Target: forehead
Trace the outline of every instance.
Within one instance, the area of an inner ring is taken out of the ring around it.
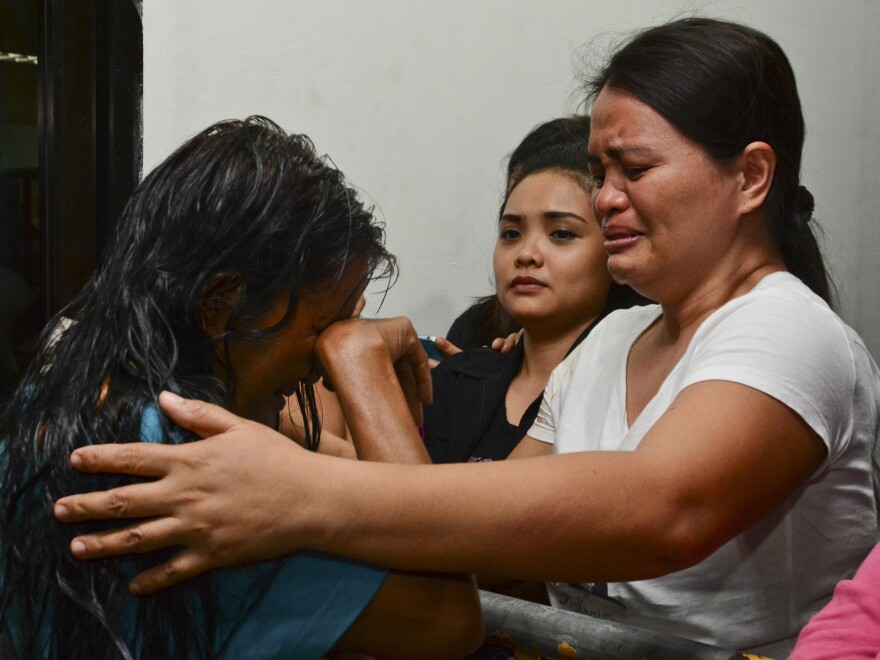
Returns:
[[[330,278],[312,290],[304,290],[300,295],[297,311],[308,315],[317,320],[329,322],[350,316],[350,311],[355,305],[368,284],[369,274],[366,260],[360,260],[352,263],[348,266],[342,276]]]
[[[550,206],[561,206],[552,210],[564,211],[566,206],[589,204],[589,193],[573,178],[577,173],[557,170],[546,170],[531,174],[522,179],[511,192],[504,209],[505,212],[515,212],[519,209],[538,208],[545,210]]]
[[[676,130],[669,122],[652,108],[627,91],[606,87],[598,95],[593,107],[589,145],[590,155],[610,155],[614,156],[625,153],[633,155],[644,155],[655,150],[675,146],[680,146],[690,141]]]

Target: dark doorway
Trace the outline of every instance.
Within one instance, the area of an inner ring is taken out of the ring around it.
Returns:
[[[36,337],[51,317],[82,287],[94,269],[113,230],[117,218],[141,173],[142,43],[141,3],[130,0],[0,0],[0,401],[13,389],[34,347]]]

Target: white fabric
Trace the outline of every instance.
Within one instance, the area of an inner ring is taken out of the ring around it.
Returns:
[[[738,650],[752,649],[774,657],[785,657],[802,625],[829,600],[838,580],[851,576],[872,547],[877,522],[871,481],[870,454],[878,430],[879,372],[859,337],[793,275],[776,272],[762,280],[752,291],[726,304],[702,323],[686,352],[631,427],[627,428],[625,370],[630,346],[661,313],[657,305],[615,312],[593,330],[589,338],[557,367],[548,383],[539,415],[528,435],[553,444],[555,454],[594,450],[633,450],[684,387],[705,380],[735,381],[771,395],[799,414],[819,435],[828,448],[827,458],[816,474],[779,509],[732,540],[695,567],[656,579],[604,585],[548,584],[553,605]]]

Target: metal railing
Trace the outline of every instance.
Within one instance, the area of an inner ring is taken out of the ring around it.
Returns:
[[[517,650],[534,657],[567,659],[588,658],[592,660],[648,659],[653,660],[730,660],[757,656],[745,656],[735,651],[600,619],[485,591],[480,592],[487,641],[495,646]]]

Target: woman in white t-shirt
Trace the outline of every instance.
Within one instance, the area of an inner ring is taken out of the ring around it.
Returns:
[[[90,470],[123,470],[163,477],[154,483],[59,501],[60,518],[154,516],[127,532],[78,538],[76,556],[91,557],[174,544],[187,549],[136,581],[140,589],[155,590],[219,565],[310,547],[400,568],[442,570],[552,581],[551,592],[561,606],[731,648],[785,655],[802,624],[830,598],[835,583],[854,571],[871,547],[876,523],[868,456],[879,425],[877,369],[861,341],[828,307],[828,281],[810,224],[813,197],[798,183],[804,128],[793,72],[780,46],[761,32],[731,23],[691,17],[641,32],[619,50],[592,83],[593,119],[589,152],[610,272],[659,305],[612,313],[559,367],[549,382],[539,419],[514,455],[534,458],[470,466],[415,467],[356,463],[307,454],[262,430],[200,403],[163,400],[166,411],[182,425],[219,438],[182,447],[84,448],[74,455]],[[403,323],[349,321],[331,326],[318,341],[318,355],[350,419],[360,420],[358,432],[388,438],[382,424],[408,411],[401,387],[387,379],[389,358],[413,365],[416,384],[427,376],[412,331]],[[246,439],[249,451],[232,462],[229,449]]]

